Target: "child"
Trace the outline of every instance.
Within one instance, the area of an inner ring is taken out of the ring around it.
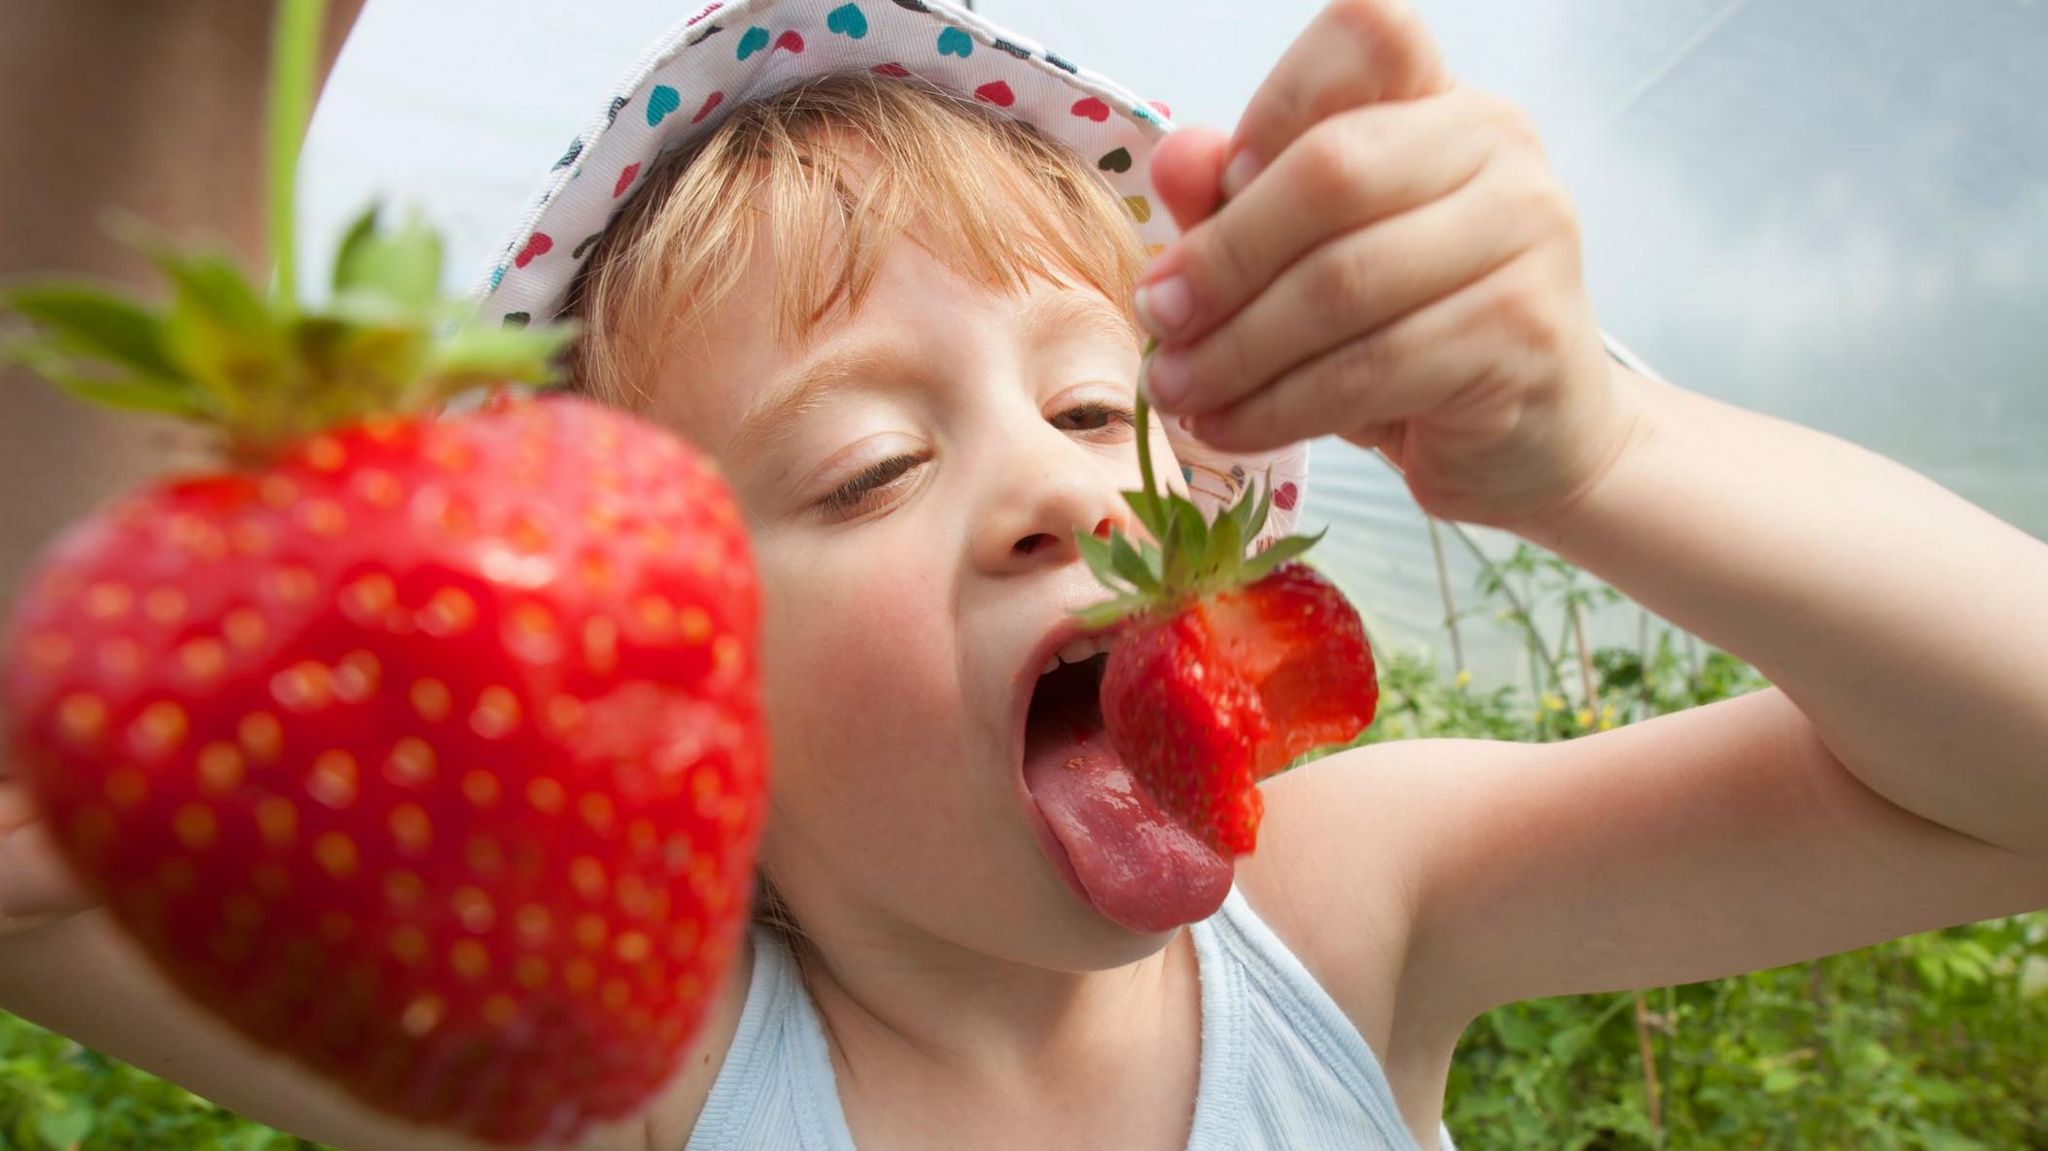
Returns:
[[[761,663],[777,758],[756,929],[684,1068],[644,1116],[592,1133],[584,1147],[1449,1147],[1438,1121],[1456,1037],[1479,1012],[1518,999],[1705,979],[1818,956],[1921,930],[2048,906],[2048,691],[2009,670],[2048,654],[2048,549],[1893,464],[1818,434],[1715,403],[1609,365],[1581,283],[1572,215],[1519,115],[1451,80],[1413,16],[1389,0],[1338,0],[1305,32],[1264,83],[1232,138],[1188,130],[1154,143],[1154,114],[1119,89],[937,0],[859,3],[861,38],[839,4],[736,4],[653,60],[571,158],[511,242],[487,309],[542,318],[567,304],[589,324],[574,383],[677,429],[719,459],[748,512],[767,604]],[[1197,480],[1227,482],[1230,458],[1333,433],[1388,453],[1431,514],[1501,526],[1552,548],[1773,677],[1775,689],[1560,746],[1409,742],[1344,753],[1268,781],[1261,842],[1218,896],[1160,854],[1102,779],[1052,777],[1031,691],[1056,655],[1088,652],[1068,613],[1103,596],[1075,554],[1074,533],[1133,526],[1116,493],[1138,477],[1128,415],[1140,374],[1140,327],[1164,340],[1143,385],[1181,427],[1152,450],[1206,453]],[[255,1053],[151,984],[90,911],[23,929],[0,945],[0,1003],[278,1125],[349,1148],[454,1146],[365,1113]],[[1187,930],[1141,933],[1121,925],[1135,898],[1176,907]],[[1186,229],[1146,265],[1121,212]],[[761,100],[725,95],[728,81],[777,90]]]

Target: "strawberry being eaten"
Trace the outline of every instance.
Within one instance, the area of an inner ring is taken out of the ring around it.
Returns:
[[[1156,487],[1149,453],[1147,404],[1139,399],[1137,433],[1144,490],[1123,493],[1151,540],[1134,542],[1117,529],[1106,539],[1086,534],[1077,537],[1086,561],[1115,597],[1080,614],[1085,625],[1118,630],[1100,684],[1101,717],[1109,740],[1136,784],[1155,805],[1224,859],[1253,851],[1263,807],[1257,784],[1316,747],[1352,741],[1372,721],[1378,694],[1373,657],[1357,613],[1332,583],[1298,558],[1315,538],[1285,537],[1248,557],[1270,511],[1270,493],[1254,480],[1240,499],[1211,522],[1188,499]]]
[[[501,1143],[559,1140],[644,1105],[692,1040],[744,929],[767,770],[753,668],[758,593],[739,513],[713,466],[676,438],[627,416],[575,398],[524,400],[437,419],[443,400],[481,385],[544,378],[565,331],[454,327],[437,298],[440,242],[421,228],[381,231],[370,214],[342,245],[332,305],[315,312],[257,294],[222,259],[156,252],[174,295],[160,311],[69,286],[20,289],[6,301],[42,329],[15,354],[85,397],[189,418],[220,432],[224,467],[143,487],[74,526],[47,551],[19,597],[5,640],[5,695],[13,758],[65,859],[177,987],[249,1036],[304,1063],[382,1111]]]

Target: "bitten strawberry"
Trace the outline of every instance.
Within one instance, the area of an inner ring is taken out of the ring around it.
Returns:
[[[576,398],[522,401],[443,419],[424,414],[453,393],[491,381],[542,378],[563,332],[442,327],[439,242],[417,228],[386,234],[366,215],[342,247],[333,306],[313,313],[256,295],[222,260],[158,253],[176,293],[162,312],[67,287],[17,291],[8,302],[45,331],[20,353],[74,392],[199,420],[221,431],[227,467],[142,488],[75,526],[47,552],[18,602],[5,642],[5,690],[13,754],[65,858],[178,987],[247,1034],[319,1070],[377,1109],[495,1141],[558,1140],[644,1104],[693,1037],[743,931],[763,806],[765,754],[753,672],[758,592],[740,516],[712,465],[669,434]],[[87,374],[87,359],[113,364],[119,375]]]
[[[1332,584],[1297,558],[1315,539],[1287,536],[1251,558],[1245,549],[1265,525],[1272,495],[1255,483],[1211,524],[1187,498],[1157,490],[1149,454],[1147,404],[1139,400],[1137,432],[1144,490],[1122,493],[1156,543],[1132,541],[1116,530],[1107,541],[1084,533],[1077,538],[1091,569],[1118,596],[1081,614],[1090,627],[1122,625],[1108,657],[1100,691],[1102,717],[1113,745],[1135,779],[1161,807],[1225,857],[1253,851],[1263,807],[1255,784],[1315,747],[1351,741],[1372,721],[1378,694],[1373,658],[1357,613]]]

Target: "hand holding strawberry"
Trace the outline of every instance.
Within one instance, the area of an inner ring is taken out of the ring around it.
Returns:
[[[1154,159],[1154,184],[1186,232],[1155,261],[1137,295],[1140,313],[1164,346],[1146,376],[1152,400],[1210,444],[1233,450],[1263,450],[1329,433],[1386,452],[1424,509],[1441,517],[1508,526],[1568,501],[1602,475],[1632,435],[1627,403],[1611,372],[1583,282],[1577,226],[1570,199],[1547,168],[1537,138],[1520,110],[1453,81],[1414,9],[1398,0],[1335,0],[1298,39],[1255,95],[1233,137],[1186,129],[1163,140]]]

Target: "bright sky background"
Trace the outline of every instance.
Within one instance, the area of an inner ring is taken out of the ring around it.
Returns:
[[[1604,326],[1670,376],[1691,387],[1842,434],[1913,465],[2026,528],[2048,538],[2048,136],[2038,116],[2048,101],[2048,5],[2035,0],[1658,0],[1419,0],[1457,73],[1530,108],[1584,217],[1589,280]],[[372,0],[338,65],[308,142],[304,179],[306,252],[327,253],[346,218],[373,197],[421,205],[451,236],[451,289],[471,285],[531,190],[645,44],[698,6],[674,1]],[[1172,107],[1177,120],[1227,126],[1318,5],[1300,0],[984,0],[982,12]],[[1377,462],[1335,445],[1319,449],[1307,512],[1336,526],[1320,553],[1395,639],[1426,640],[1440,607],[1420,518]]]

